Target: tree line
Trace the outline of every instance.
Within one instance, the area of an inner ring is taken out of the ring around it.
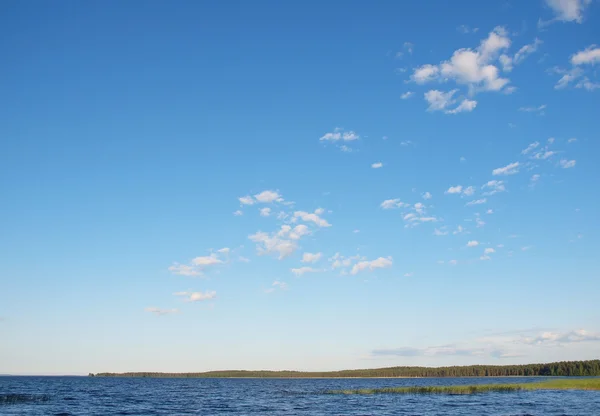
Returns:
[[[371,369],[348,370],[325,372],[275,371],[248,371],[242,370],[187,373],[134,372],[122,373],[90,373],[89,376],[108,377],[139,377],[162,378],[339,378],[354,377],[358,378],[397,377],[493,377],[516,376],[600,376],[600,360],[589,360],[587,361],[569,361],[541,364],[511,365],[483,365],[440,367],[435,368],[429,367],[395,367]]]

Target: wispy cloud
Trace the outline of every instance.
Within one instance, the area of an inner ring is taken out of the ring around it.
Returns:
[[[393,263],[392,257],[383,258],[385,257],[380,257],[372,261],[366,260],[357,262],[352,268],[350,273],[354,275],[360,272],[368,270],[372,270],[391,267]]]
[[[157,316],[162,316],[171,314],[175,314],[179,312],[178,309],[162,309],[154,307],[148,307],[144,309],[146,310],[144,311],[155,314]]]
[[[492,173],[494,176],[501,175],[510,175],[515,174],[519,172],[520,163],[519,162],[515,162],[510,164],[503,167],[499,168],[493,170]]]
[[[181,297],[187,302],[197,302],[202,301],[211,300],[216,298],[216,291],[196,292],[184,291],[179,292],[175,292],[173,295]]]

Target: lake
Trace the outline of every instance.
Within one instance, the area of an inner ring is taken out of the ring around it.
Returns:
[[[223,414],[232,415],[408,415],[499,415],[506,416],[545,415],[600,415],[600,391],[530,391],[459,396],[435,395],[392,395],[353,396],[323,394],[327,390],[383,387],[392,386],[445,385],[504,383],[538,381],[544,378],[474,378],[414,379],[159,379],[137,378],[47,377],[7,377],[0,377],[0,415],[219,415]],[[1,398],[9,394],[25,395],[26,401],[3,405]]]

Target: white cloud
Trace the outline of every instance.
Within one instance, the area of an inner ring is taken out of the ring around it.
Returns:
[[[452,186],[444,193],[449,194],[459,194],[461,193],[463,188],[461,185],[456,185],[458,186]]]
[[[305,263],[314,263],[318,261],[319,261],[322,256],[322,252],[314,253],[305,252],[304,254],[303,252],[303,256],[301,261]]]
[[[576,164],[576,160],[570,160],[562,159],[560,162],[560,166],[563,168],[571,168],[575,166]]]
[[[222,263],[224,262],[218,258],[215,254],[212,254],[208,256],[203,256],[195,257],[192,261],[192,262],[195,266],[206,267]]]
[[[347,141],[352,141],[357,140],[361,137],[353,131],[344,131],[340,128],[336,128],[333,132],[327,133],[319,139],[322,141],[340,141],[338,140]]]
[[[251,196],[246,196],[242,197],[239,197],[238,199],[242,205],[251,205],[255,203],[255,202]]]
[[[179,312],[177,309],[162,309],[154,307],[148,307],[144,309],[147,312],[152,313],[158,316],[161,316],[171,314],[175,314]]]
[[[584,11],[591,2],[591,0],[546,0],[546,4],[552,9],[555,15],[555,20],[566,22],[571,22],[582,23]],[[542,26],[552,22],[540,22]]]
[[[504,192],[506,189],[503,181],[497,180],[491,180],[482,186],[482,190],[483,189],[488,191],[483,192],[485,196],[490,196],[500,192]]]
[[[458,225],[456,229],[453,233],[454,235],[461,234],[466,230],[460,225]]]
[[[383,167],[383,163],[381,162],[377,162],[372,164],[371,165],[372,168],[377,169]]]
[[[298,211],[294,212],[294,217],[299,218],[306,222],[312,222],[319,227],[329,227],[332,225],[325,220],[326,219],[321,218],[317,212],[322,213],[319,208],[315,213],[310,213],[303,211]]]
[[[391,267],[393,262],[391,257],[383,258],[385,257],[380,257],[376,259],[371,261],[366,260],[360,261],[353,266],[350,273],[354,275],[360,272],[366,270],[373,270],[381,268],[387,268]]]
[[[276,191],[269,190],[265,190],[258,194],[254,195],[254,197],[258,202],[263,203],[270,203],[275,201],[279,202],[283,201],[283,200],[280,194]]]
[[[412,272],[408,272],[403,275],[405,277],[411,277],[415,274]]]
[[[456,103],[456,99],[453,98],[454,94],[459,90],[455,89],[447,92],[443,92],[438,90],[431,90],[425,93],[424,96],[429,105],[427,111],[443,111],[447,114],[456,114],[462,112],[471,112],[476,106],[478,102],[471,100],[463,99],[459,105],[453,109],[449,109],[449,107]]]
[[[537,107],[533,106],[527,107],[521,107],[520,106],[519,111],[526,112],[536,112],[542,115],[544,114],[544,110],[548,107],[544,104],[541,105]]]
[[[458,263],[458,261],[454,259],[447,262],[451,265],[457,265]]]
[[[464,157],[460,157],[460,159],[459,159],[461,163],[462,163],[466,162],[466,158]]]
[[[537,51],[538,47],[543,43],[539,38],[535,38],[534,42],[530,44],[524,46],[520,48],[518,52],[514,55],[513,60],[514,64],[518,64],[522,62],[527,56]]]
[[[427,64],[415,69],[411,77],[413,81],[419,84],[424,84],[436,80],[442,81],[452,80],[459,84],[466,85],[471,94],[481,91],[502,91],[510,81],[500,77],[498,68],[491,63],[497,59],[501,51],[508,49],[511,43],[505,29],[497,26],[480,44],[476,49],[465,48],[456,50],[450,59],[442,62],[438,65]],[[465,107],[473,106],[466,103]]]
[[[574,65],[580,65],[589,64],[593,65],[600,62],[600,48],[595,45],[591,45],[585,49],[574,54],[571,58],[571,63]]]
[[[533,337],[525,337],[521,339],[522,343],[535,345],[548,344],[557,344],[555,345],[584,342],[595,342],[600,341],[600,333],[595,333],[582,329],[565,332],[545,332]]]
[[[553,137],[551,137],[547,139],[547,141],[549,144],[553,144],[555,140]]]
[[[537,141],[528,145],[528,147],[521,151],[521,154],[525,155],[529,153],[538,147],[540,143]]]
[[[538,152],[533,155],[532,158],[534,159],[543,160],[547,159],[557,153],[558,152],[545,150],[545,151]]]
[[[486,214],[492,214],[494,213],[493,209],[488,209],[486,212]]]
[[[238,259],[238,261],[245,263],[251,262],[249,261],[251,260],[247,258],[242,256],[239,256]]]
[[[483,221],[480,217],[476,217],[475,222],[476,220],[476,226],[479,228],[483,227],[486,224],[485,221]]]
[[[408,91],[406,92],[401,95],[401,99],[406,100],[404,99],[408,99],[414,95],[414,92],[410,91]]]
[[[265,290],[265,293],[272,293],[276,291],[277,289],[282,290],[286,290],[289,288],[288,287],[287,283],[281,281],[275,280],[271,285],[272,287]]]
[[[249,239],[257,244],[257,250],[259,255],[270,254],[278,255],[279,260],[287,257],[296,251],[298,247],[297,242],[301,237],[310,234],[307,226],[302,224],[292,227],[284,224],[278,232],[271,234],[263,232],[258,232],[248,237]]]
[[[264,217],[267,217],[271,215],[271,208],[265,207],[266,208],[262,208],[258,211],[260,211],[260,215]]]
[[[479,28],[472,28],[466,25],[461,25],[457,27],[457,31],[464,34],[474,33],[478,32]]]
[[[531,249],[533,247],[531,246],[525,246],[520,249],[523,251],[527,251]]]
[[[501,175],[510,175],[515,174],[519,172],[519,166],[520,166],[519,162],[515,162],[506,166],[499,168],[493,170],[492,173],[494,176]]]
[[[477,101],[465,99],[459,104],[459,106],[454,109],[446,111],[447,114],[455,114],[463,112],[469,112],[473,110],[477,105]]]
[[[578,140],[575,138],[569,138],[567,141],[567,143],[570,143],[568,144],[576,142]]]
[[[530,181],[530,186],[535,186],[535,185],[539,180],[541,176],[540,174],[535,174],[531,176]]]
[[[185,276],[198,276],[202,274],[201,272],[192,266],[187,265],[183,264],[175,263],[173,265],[168,268],[168,270],[174,274]]]
[[[483,254],[485,255],[480,256],[480,260],[484,261],[491,260],[491,257],[487,255]]]
[[[217,250],[218,253],[225,254],[229,254],[231,251],[231,249],[227,247],[223,247],[223,248]]]
[[[432,198],[432,194],[429,192],[424,192],[426,193],[422,194],[423,199],[428,200]]]
[[[472,196],[475,192],[475,188],[473,186],[469,186],[463,190],[463,194],[467,196]]]
[[[493,248],[485,248],[484,253],[484,254],[488,254],[495,253],[495,249]]]
[[[472,241],[468,241],[467,246],[468,247],[475,247],[479,245],[479,242],[475,240],[470,240]]]
[[[432,81],[436,79],[439,73],[439,68],[434,65],[426,64],[416,69],[411,76],[411,79],[418,84],[424,84],[428,82]]]
[[[292,273],[296,276],[301,276],[305,274],[306,273],[315,273],[320,271],[320,270],[312,268],[313,267],[304,266],[299,268],[294,268],[290,269]]]
[[[401,141],[400,144],[402,146],[407,146],[412,144],[412,141],[410,140],[403,140],[405,141]]]
[[[173,294],[176,296],[184,297],[186,302],[194,302],[210,300],[216,298],[216,291],[198,292],[190,292],[185,291],[181,292],[177,292]]]
[[[435,228],[433,234],[436,236],[443,236],[448,234],[448,231],[440,229]]]
[[[471,206],[476,205],[483,204],[487,202],[487,199],[485,198],[481,198],[483,199],[474,200],[467,203],[466,206]]]
[[[235,216],[239,216],[243,215],[243,212],[241,210],[238,210],[234,211],[233,215]]]
[[[410,42],[404,42],[403,46],[407,51],[410,54],[414,53],[413,52],[413,50],[414,44],[413,44]]]
[[[452,97],[459,90],[455,89],[445,93],[441,91],[437,90],[433,90],[427,91],[424,95],[425,100],[429,103],[428,111],[433,111],[444,110],[449,106],[455,103],[455,101]]]
[[[391,199],[383,201],[380,205],[381,209],[392,209],[411,206],[411,205],[400,201],[400,199]]]

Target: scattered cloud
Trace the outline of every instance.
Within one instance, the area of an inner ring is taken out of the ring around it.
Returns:
[[[422,194],[423,199],[428,200],[432,198],[432,194],[430,192],[426,192]]]
[[[457,27],[457,31],[460,33],[464,34],[477,33],[479,29],[479,28],[476,27],[472,28],[466,25],[461,25]]]
[[[392,266],[393,262],[391,257],[384,258],[383,256],[371,261],[366,260],[357,262],[352,268],[350,274],[355,275],[362,271],[369,270],[373,270],[383,268],[388,268]]]
[[[237,210],[233,212],[234,217],[235,216],[239,216],[243,215],[243,211],[239,210]]]
[[[541,144],[537,141],[528,145],[528,147],[522,150],[521,153],[521,154],[526,155],[528,154],[539,146]]]
[[[175,314],[179,312],[177,309],[162,309],[154,307],[148,307],[144,309],[147,312],[152,313],[158,316],[162,316],[171,314]]]
[[[495,249],[493,248],[485,248],[484,250],[484,254],[488,254],[495,253]]]
[[[298,211],[294,212],[294,217],[300,219],[305,222],[311,222],[315,224],[319,227],[329,227],[332,225],[324,219],[319,216],[324,212],[320,209],[317,209],[314,213],[310,213],[303,211]]]
[[[378,162],[371,164],[371,167],[374,169],[382,168],[383,167],[383,163],[381,162]]]
[[[304,267],[290,269],[293,274],[298,277],[303,275],[307,273],[316,273],[322,271],[308,266],[302,266]]]
[[[415,274],[412,272],[408,272],[403,275],[405,277],[411,277]]]
[[[437,65],[427,64],[415,69],[410,79],[417,84],[424,84],[434,81],[444,82],[450,80],[459,85],[465,85],[471,95],[483,91],[496,91],[513,92],[508,89],[509,79],[500,77],[498,67],[493,64],[499,57],[502,51],[507,50],[511,44],[507,31],[502,27],[497,27],[489,33],[487,38],[483,39],[476,49],[464,48],[456,50],[449,60],[441,62]],[[430,103],[430,111],[444,109],[449,105],[452,97],[456,90],[452,90],[444,96],[438,92],[426,98]],[[464,107],[474,107],[474,105],[466,103]]]
[[[320,141],[352,141],[357,140],[361,137],[353,131],[345,131],[340,128],[335,128],[333,132],[327,133],[320,138]]]
[[[379,206],[383,209],[390,209],[401,208],[410,206],[411,205],[403,202],[399,199],[390,199],[383,201]]]
[[[282,225],[280,230],[271,234],[260,231],[247,237],[256,244],[257,252],[259,255],[272,254],[277,255],[279,259],[283,259],[295,252],[298,248],[297,241],[304,236],[310,234],[307,226],[303,224],[292,227],[288,225]]]
[[[461,193],[463,188],[461,185],[456,185],[458,186],[452,186],[444,193],[449,194],[459,194]]]
[[[440,229],[436,228],[435,227],[433,235],[434,234],[436,236],[443,236],[448,234],[448,231],[444,229]]]
[[[498,193],[506,191],[506,187],[505,186],[504,181],[496,180],[490,180],[482,186],[482,189],[486,191],[482,194],[485,196],[490,196],[495,194]]]
[[[487,200],[486,198],[482,198],[482,199],[473,200],[467,203],[466,202],[466,206],[471,206],[476,205],[483,204],[487,202]]]
[[[269,203],[277,201],[278,202],[282,202],[283,200],[280,194],[276,191],[269,190],[265,190],[258,194],[254,195],[254,197],[257,202],[264,203]]]
[[[243,205],[251,205],[255,203],[254,199],[251,196],[247,195],[249,196],[240,197],[238,198],[239,202]]]
[[[575,167],[576,163],[576,160],[572,160],[562,159],[559,163],[561,168],[571,168]]]
[[[506,166],[499,168],[493,170],[492,173],[494,176],[501,175],[510,175],[515,174],[519,172],[519,166],[520,166],[519,162],[515,162]]]
[[[538,27],[542,28],[557,21],[568,22],[582,23],[584,15],[584,11],[591,2],[591,0],[545,0],[546,3],[553,12],[555,16],[554,19],[547,21],[543,21],[541,18],[538,22]]]
[[[473,186],[469,186],[463,190],[463,195],[470,196],[472,196],[475,192],[475,188]]]
[[[520,340],[525,344],[538,345],[544,345],[551,344],[556,345],[586,342],[595,342],[600,341],[600,333],[592,332],[582,329],[565,332],[544,332],[536,336],[530,337],[524,337]]]
[[[272,283],[271,287],[265,290],[265,293],[272,293],[278,290],[286,290],[289,288],[288,287],[287,283],[280,281],[276,280]]]
[[[261,208],[259,211],[261,216],[266,217],[270,216],[271,214],[271,208],[265,207],[266,208]]]
[[[568,144],[576,142],[578,140],[575,138],[571,138],[567,140],[567,143],[570,143]]]
[[[305,252],[304,254],[303,252],[303,256],[301,261],[305,263],[314,263],[320,260],[322,256],[322,252],[314,253]]]
[[[187,302],[197,302],[202,301],[211,300],[216,298],[216,291],[196,292],[183,291],[181,292],[177,292],[173,295],[181,297]]]
[[[470,240],[472,241],[468,241],[467,246],[468,247],[475,247],[479,245],[479,242],[475,240]]]
[[[492,214],[494,213],[493,209],[488,209],[486,212],[486,214]]]
[[[401,95],[401,99],[405,100],[411,98],[414,94],[415,93],[411,91],[407,91]]]
[[[588,76],[597,76],[597,71],[590,71],[590,67],[595,66],[595,64],[600,63],[600,48],[595,45],[590,45],[587,48],[572,55],[570,59],[571,69],[564,69],[557,67],[550,69],[549,72],[558,74],[562,76],[555,85],[554,89],[563,89],[570,85],[574,85],[575,88],[593,91],[600,88],[600,83],[591,80]]]
[[[541,114],[539,115],[543,115],[545,114],[544,110],[548,107],[544,104],[541,105],[536,107],[535,106],[525,107],[521,107],[520,106],[519,111],[524,112],[533,112]]]
[[[447,92],[443,92],[438,90],[431,90],[425,93],[424,96],[429,105],[427,111],[443,111],[447,114],[456,114],[462,112],[470,112],[477,106],[477,102],[472,100],[464,99],[453,109],[448,108],[455,104],[457,100],[453,98],[453,97],[458,90],[456,89]]]

